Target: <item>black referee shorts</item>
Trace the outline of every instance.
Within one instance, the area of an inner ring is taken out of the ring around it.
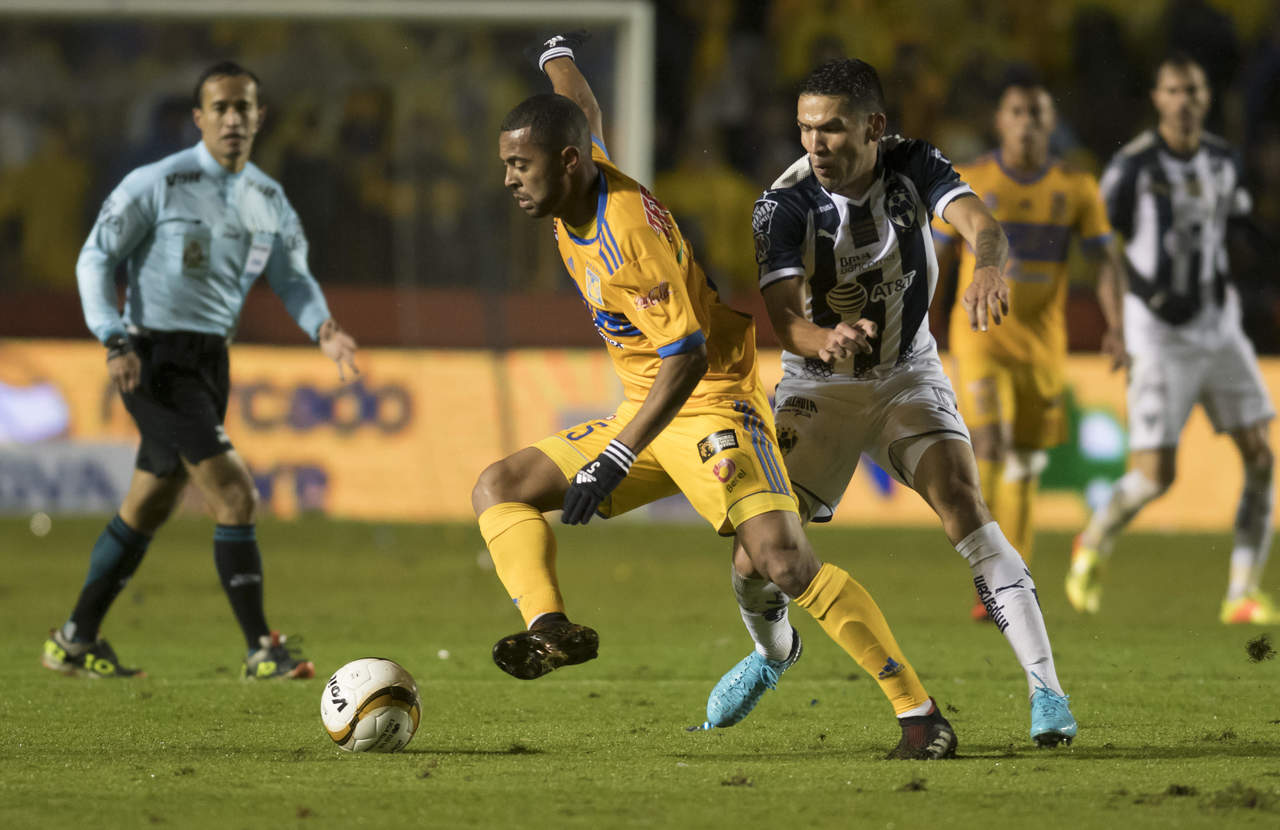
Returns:
[[[181,470],[181,459],[194,464],[233,449],[222,427],[228,405],[230,388],[228,352],[225,337],[193,332],[150,332],[130,337],[141,362],[140,383],[134,392],[122,396],[125,405],[138,427],[142,439],[134,466],[158,477],[168,477]]]

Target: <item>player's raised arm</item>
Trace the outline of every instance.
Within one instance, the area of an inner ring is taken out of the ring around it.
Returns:
[[[592,136],[603,140],[603,121],[602,112],[587,80],[575,63],[574,50],[588,40],[590,34],[582,30],[551,36],[534,48],[529,50],[530,55],[552,83],[554,92],[573,100],[586,115]]]
[[[956,229],[975,252],[974,279],[962,298],[962,306],[968,313],[972,330],[987,330],[989,321],[998,325],[1009,310],[1009,289],[1003,275],[1008,256],[1008,241],[999,224],[979,198],[967,194],[950,202],[944,209],[944,219]]]

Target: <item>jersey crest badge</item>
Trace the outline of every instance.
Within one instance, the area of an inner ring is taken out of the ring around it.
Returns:
[[[916,227],[916,207],[909,191],[900,184],[891,185],[886,195],[885,202],[886,212],[892,222],[900,229],[906,231]]]
[[[604,307],[602,295],[601,278],[590,266],[587,266],[585,274],[586,278],[586,294],[588,299],[597,306]]]

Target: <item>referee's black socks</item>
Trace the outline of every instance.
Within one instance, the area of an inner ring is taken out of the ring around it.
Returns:
[[[231,525],[217,524],[214,533],[214,557],[220,579],[245,638],[249,652],[260,648],[260,637],[271,635],[264,613],[261,557],[255,534],[255,525]]]
[[[138,567],[152,538],[135,530],[116,515],[108,524],[93,546],[87,578],[68,623],[63,627],[63,636],[74,642],[94,643],[98,638],[99,627],[109,608]]]

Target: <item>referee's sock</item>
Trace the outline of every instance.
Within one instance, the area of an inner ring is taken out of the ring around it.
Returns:
[[[217,524],[214,533],[214,559],[220,579],[245,638],[249,651],[260,648],[260,637],[270,636],[263,605],[263,578],[260,551],[256,540],[255,525],[231,525]]]
[[[150,536],[141,533],[128,526],[117,514],[108,524],[92,548],[88,575],[71,616],[62,629],[63,636],[69,641],[91,643],[97,640],[100,625],[111,605],[138,567],[151,540]]]

